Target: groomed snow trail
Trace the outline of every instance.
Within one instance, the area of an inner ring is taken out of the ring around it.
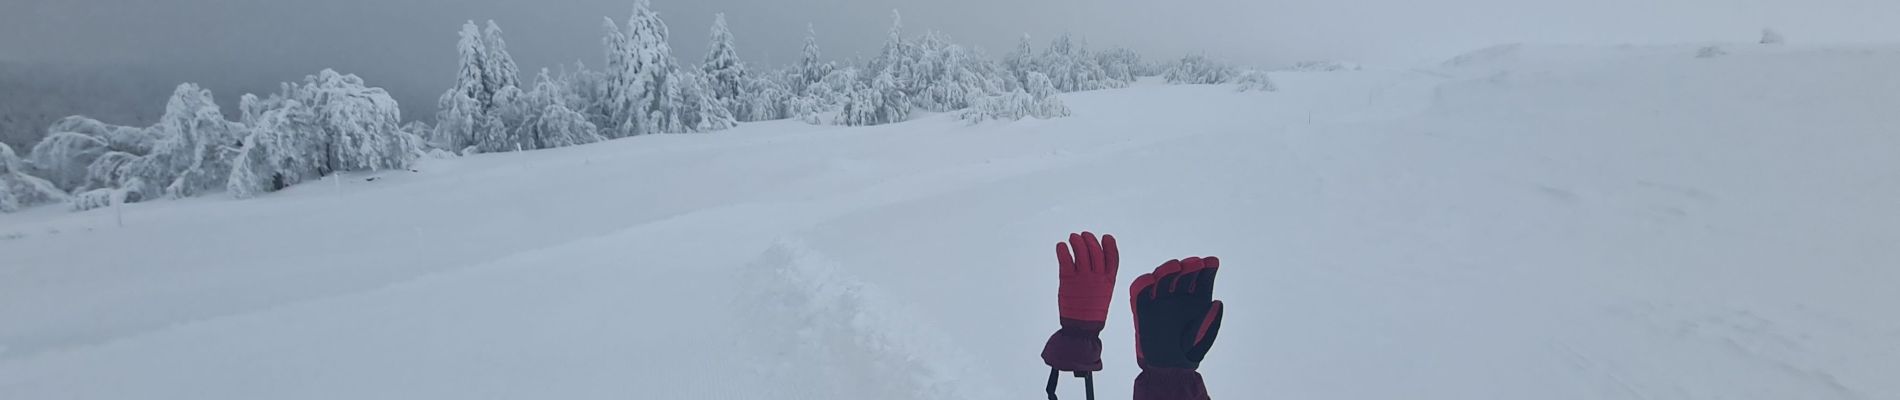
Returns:
[[[256,200],[194,199],[127,206],[122,228],[111,211],[0,214],[0,353],[0,399],[232,399],[601,398],[976,399],[1039,398],[1045,372],[1035,354],[1054,327],[1052,243],[1077,228],[1119,235],[1126,272],[1189,255],[1220,255],[1226,263],[1218,296],[1230,307],[1221,339],[1203,369],[1217,398],[1884,399],[1900,395],[1900,321],[1891,318],[1900,279],[1900,213],[1900,48],[1732,48],[1727,58],[1695,59],[1696,46],[1619,48],[1502,46],[1422,70],[1276,74],[1281,93],[1236,93],[1226,86],[1155,86],[1065,95],[1075,118],[969,126],[946,115],[872,128],[834,128],[775,121],[712,135],[652,136],[572,148],[430,162],[418,173],[398,172],[313,184]],[[1111,314],[1100,397],[1125,398],[1135,372],[1126,310]]]

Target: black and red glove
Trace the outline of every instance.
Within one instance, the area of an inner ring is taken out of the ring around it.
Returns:
[[[1115,286],[1119,262],[1118,250],[1113,235],[1105,235],[1098,241],[1094,233],[1084,232],[1079,234],[1071,234],[1067,243],[1057,243],[1057,255],[1060,281],[1057,298],[1059,309],[1060,329],[1050,337],[1041,354],[1046,364],[1056,370],[1080,372],[1100,371],[1103,367],[1101,359],[1102,343],[1099,336],[1104,327]]]
[[[1130,286],[1130,299],[1135,321],[1138,363],[1143,370],[1135,380],[1133,400],[1209,400],[1204,383],[1197,369],[1211,348],[1220,328],[1223,309],[1223,302],[1211,299],[1216,275],[1219,270],[1219,258],[1209,257],[1167,261],[1151,273],[1136,278]]]

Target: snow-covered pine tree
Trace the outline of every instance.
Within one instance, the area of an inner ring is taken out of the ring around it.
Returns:
[[[917,62],[913,45],[902,37],[902,15],[893,9],[893,23],[886,41],[878,56],[870,61],[868,72],[873,74],[868,87],[853,91],[838,118],[838,124],[853,126],[879,125],[907,120],[911,111],[911,94],[916,92],[911,86],[919,83],[915,76]]]
[[[483,31],[481,42],[485,49],[482,53],[483,75],[484,85],[488,93],[499,93],[509,87],[520,88],[519,69],[507,49],[502,30],[495,21],[490,20]],[[496,108],[504,106],[500,104],[484,104],[490,108]]]
[[[832,64],[823,61],[813,25],[807,24],[807,34],[798,67],[799,79],[791,83],[792,89],[798,94],[803,95],[810,85],[818,83],[831,73],[834,68]]]
[[[902,14],[896,10],[892,10],[893,21],[886,40],[877,56],[872,59],[866,72],[871,73],[873,79],[888,75],[892,87],[906,95],[914,94],[914,75],[918,56],[914,44],[904,38],[902,34],[903,27]],[[874,81],[871,86],[878,86]]]
[[[460,64],[456,85],[438,99],[437,131],[433,140],[435,146],[459,151],[471,148],[486,152],[511,151],[518,140],[512,136],[513,127],[519,125],[518,116],[503,115],[520,107],[510,103],[520,99],[519,69],[507,50],[501,28],[493,21],[488,21],[486,28],[480,28],[471,20],[462,27],[458,44]]]
[[[701,115],[687,116],[687,112],[700,109],[689,96],[696,87],[702,90],[707,85],[687,81],[697,74],[681,72],[667,42],[669,28],[650,7],[650,0],[637,0],[634,12],[624,28],[610,20],[606,25],[609,32],[606,41],[609,64],[605,74],[607,102],[604,113],[609,124],[601,127],[611,138],[653,133],[698,131],[701,126],[721,129],[725,126],[715,114],[705,118]]]
[[[483,37],[473,21],[467,21],[459,32],[460,38],[457,45],[459,58],[456,85],[438,99],[437,133],[432,140],[435,146],[460,152],[476,144],[475,121],[480,120],[485,113],[486,105],[492,94],[487,87],[485,65],[487,46],[482,42]]]
[[[1012,91],[1023,88],[1028,78],[1028,73],[1037,70],[1034,48],[1029,35],[1025,34],[1020,39],[1015,49],[1007,55],[1004,61],[1004,66],[1009,75],[1007,89]]]
[[[720,13],[715,15],[715,20],[712,27],[709,51],[702,68],[715,102],[727,108],[732,115],[752,115],[752,112],[744,108],[750,104],[740,100],[741,93],[750,77],[744,64],[738,57],[733,35],[728,28],[725,13]]]
[[[677,118],[684,127],[673,132],[708,132],[727,129],[737,125],[737,121],[727,106],[719,100],[715,87],[716,83],[713,77],[687,71],[683,71],[672,80],[681,83],[681,94]]]

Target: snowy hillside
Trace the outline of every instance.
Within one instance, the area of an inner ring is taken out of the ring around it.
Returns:
[[[207,197],[73,213],[45,208],[0,216],[0,399],[701,399],[1038,399],[1046,372],[1036,353],[1056,324],[1051,243],[1080,228],[1116,234],[1128,274],[1173,257],[1219,255],[1223,262],[1224,330],[1202,369],[1214,398],[1231,399],[1900,399],[1900,268],[1900,47],[1839,48],[1732,46],[1721,57],[1697,58],[1701,46],[1619,48],[1503,46],[1423,69],[1274,73],[1279,93],[1237,92],[1231,86],[1156,86],[1062,94],[1074,117],[972,125],[946,114],[878,127],[822,127],[787,121],[748,124],[713,135],[652,135],[568,148],[426,161],[419,169],[306,184],[247,200]],[[1126,399],[1135,368],[1127,310],[1110,316],[1100,398]]]

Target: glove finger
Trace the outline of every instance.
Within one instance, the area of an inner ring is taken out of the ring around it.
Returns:
[[[1224,304],[1217,300],[1212,302],[1208,312],[1199,320],[1198,329],[1194,335],[1189,337],[1193,338],[1189,348],[1188,356],[1191,361],[1198,362],[1202,361],[1210,350],[1218,335],[1224,313]]]
[[[1105,260],[1104,264],[1106,274],[1111,286],[1118,274],[1119,266],[1119,250],[1114,236],[1104,234],[1102,240],[1103,253]]]
[[[1178,293],[1192,293],[1198,282],[1198,275],[1205,267],[1204,261],[1199,257],[1190,257],[1182,260],[1182,269],[1181,276],[1175,283],[1173,290]]]
[[[1196,281],[1191,291],[1200,299],[1211,301],[1214,288],[1215,279],[1220,270],[1220,260],[1216,257],[1207,257],[1203,259],[1204,267],[1196,277]]]
[[[1134,279],[1130,286],[1129,298],[1131,302],[1131,310],[1138,300],[1152,297],[1151,289],[1154,287],[1156,281],[1154,274],[1143,274]]]
[[[1155,298],[1167,296],[1174,293],[1172,289],[1179,278],[1182,265],[1181,260],[1171,260],[1156,269],[1153,273],[1156,277],[1156,283],[1154,293]]]
[[[1083,232],[1084,243],[1087,247],[1086,251],[1089,255],[1090,262],[1085,268],[1092,274],[1100,274],[1106,271],[1103,264],[1105,262],[1102,249],[1097,237],[1091,232]]]
[[[1059,264],[1059,277],[1066,278],[1073,276],[1075,274],[1074,259],[1067,243],[1059,242],[1056,246],[1056,251]]]
[[[1082,234],[1076,233],[1071,233],[1069,241],[1070,247],[1073,251],[1074,255],[1074,268],[1078,274],[1087,272],[1092,261],[1091,257],[1092,255],[1088,250],[1089,248]]]

